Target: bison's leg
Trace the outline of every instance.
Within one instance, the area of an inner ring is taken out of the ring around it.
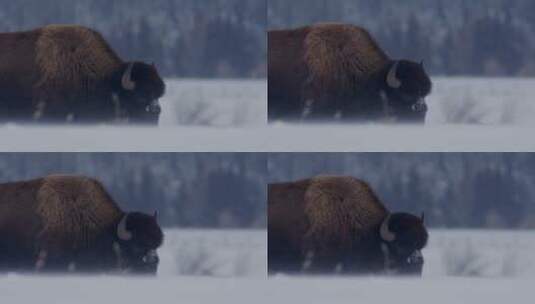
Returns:
[[[302,272],[312,274],[339,273],[343,271],[343,258],[337,254],[336,246],[332,246],[332,244],[324,244],[322,243],[330,238],[317,238],[314,234],[314,232],[310,232],[303,238],[303,245],[301,269]],[[317,244],[321,244],[321,246]]]
[[[59,259],[52,254],[48,249],[41,249],[38,253],[35,260],[34,269],[35,272],[41,272],[56,271],[58,270],[58,266],[60,259]]]
[[[32,114],[32,120],[35,121],[40,121],[43,119],[46,108],[47,103],[43,100],[38,101],[35,106]]]
[[[301,268],[302,272],[310,274],[340,273],[344,271],[344,265],[341,258],[335,255],[330,254],[326,254],[316,251],[310,250],[305,253]]]
[[[76,112],[78,101],[76,97],[71,94],[63,94],[59,92],[53,93],[49,91],[37,93],[33,103],[32,110],[30,119],[37,123],[72,123],[77,119]]]
[[[324,89],[315,87],[312,82],[306,82],[302,88],[301,101],[302,108],[300,116],[301,120],[313,120],[320,121],[325,120],[332,121],[337,112],[337,99],[335,95]]]
[[[271,94],[268,99],[268,120],[271,122],[279,120],[299,120],[302,110],[302,106],[299,101],[301,96],[298,94],[293,94],[279,95]]]
[[[41,250],[40,250],[37,256],[34,268],[35,271],[38,272],[42,271],[45,267],[47,263],[48,253],[48,251],[43,249]]]
[[[75,261],[71,261],[68,265],[67,270],[68,272],[72,272],[71,273],[76,271],[77,269],[77,265]]]
[[[275,234],[270,232],[268,235],[268,272],[271,274],[280,273],[278,272],[287,273],[297,273],[301,272],[301,266],[302,262],[299,251],[294,249],[293,248],[292,244],[285,239],[280,237],[280,235],[277,237],[273,237],[270,235]]]
[[[318,103],[319,103],[317,93],[319,93],[315,89],[313,83],[313,79],[310,75],[305,81],[302,86],[300,95],[301,111],[300,116],[301,120],[307,120],[311,118],[311,116],[317,112],[316,108]]]
[[[34,271],[39,272],[64,272],[68,271],[69,263],[74,260],[73,258],[73,254],[65,250],[65,248],[61,242],[57,238],[53,237],[56,234],[42,231],[39,235],[36,241],[36,251],[34,261]]]
[[[71,272],[76,270],[76,265],[74,257],[54,254],[52,251],[45,249],[41,249],[37,255],[34,266],[34,272]]]

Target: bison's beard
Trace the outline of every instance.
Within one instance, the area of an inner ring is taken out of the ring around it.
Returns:
[[[118,243],[114,243],[113,247],[115,256],[117,261],[117,267],[119,272],[123,274],[150,275],[156,275],[159,263],[159,258],[155,250],[150,250],[142,255],[136,254],[128,247],[126,243],[121,245]]]
[[[396,256],[386,243],[382,243],[381,246],[381,251],[383,255],[384,263],[384,272],[387,274],[412,275],[421,275],[423,270],[424,259],[420,251],[421,250],[416,250],[408,257],[402,257]]]
[[[149,104],[138,104],[130,100],[134,99],[134,97],[123,94],[113,94],[112,97],[114,108],[115,117],[114,122],[119,124],[124,123],[144,124],[151,125],[156,125],[158,124],[161,111],[158,101],[154,101]]]

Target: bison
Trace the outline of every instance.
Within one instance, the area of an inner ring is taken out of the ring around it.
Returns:
[[[32,180],[6,183],[0,184],[0,271],[47,272],[103,272],[145,274],[156,274],[159,259],[156,250],[162,245],[163,235],[155,216],[137,212],[123,212],[98,181],[84,176],[52,175]]]
[[[74,25],[50,25],[26,32],[0,33],[0,121],[23,121],[62,123],[96,123],[123,122],[157,124],[161,109],[157,101],[165,92],[165,85],[154,65],[136,61],[128,62],[121,60],[99,33],[88,28]]]
[[[281,120],[314,120],[371,121],[424,122],[427,108],[424,98],[431,92],[431,81],[422,64],[406,60],[394,60],[388,57],[366,30],[360,27],[346,24],[327,23],[286,30],[272,30],[268,32],[268,116],[270,121]]]
[[[348,274],[398,274],[417,275],[421,274],[424,260],[420,250],[426,245],[428,235],[422,218],[406,213],[390,213],[367,184],[363,181],[352,177],[334,176],[321,176],[294,182],[269,184],[268,189],[268,269],[270,274],[282,272],[291,273],[327,274],[331,273]]]

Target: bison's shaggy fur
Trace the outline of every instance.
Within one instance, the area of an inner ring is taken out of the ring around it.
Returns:
[[[380,228],[388,217],[389,213],[368,184],[361,180],[352,177],[320,176],[314,178],[288,183],[270,184],[268,188],[268,262],[270,272],[282,271],[287,272],[332,272],[338,266],[343,265],[345,272],[375,272],[384,270],[385,260],[380,246],[385,241],[381,239]],[[422,227],[419,221],[413,222],[414,215],[406,218],[404,214],[394,214],[392,217],[401,218],[402,225],[392,224],[390,228],[398,234],[417,239]],[[412,250],[421,249],[425,244]],[[417,236],[412,235],[414,229]]]
[[[135,262],[133,257],[128,256],[132,241],[139,248],[146,248],[147,252],[161,246],[163,235],[154,217],[134,212],[124,213],[106,191],[100,182],[94,179],[82,176],[52,175],[47,177],[26,181],[0,184],[0,269],[14,269],[41,270],[41,268],[52,270],[65,271],[70,264],[75,265],[79,271],[104,271],[114,269],[119,271],[121,267],[132,267]],[[125,219],[124,227],[135,236],[132,240],[124,240],[118,237],[118,228],[123,219]]]
[[[156,122],[160,112],[155,103],[164,93],[165,85],[153,66],[140,62],[123,62],[111,48],[100,33],[88,28],[72,25],[49,25],[34,30],[11,33],[0,33],[0,110],[0,120],[14,120],[48,122],[111,122],[119,120],[127,120],[139,122]],[[122,81],[127,73],[136,86],[126,88]]]
[[[82,177],[73,179],[68,176],[48,176],[43,182],[36,195],[36,211],[41,220],[42,228],[40,235],[49,252],[62,252],[66,247],[75,250],[86,249],[94,244],[95,240],[100,237],[102,232],[106,231],[121,219],[124,214],[105,190],[100,182],[90,178]]]
[[[308,218],[310,225],[305,238],[318,253],[330,254],[333,250],[346,250],[376,234],[376,229],[385,218],[387,211],[370,188],[365,182],[353,178],[325,177],[316,177],[311,183],[305,194],[305,213]]]
[[[360,90],[364,89],[354,86],[365,84],[371,76],[379,72],[383,67],[389,63],[389,59],[386,55],[378,46],[369,33],[361,28],[349,25],[339,24],[320,24],[311,29],[305,39],[304,43],[305,55],[304,57],[309,73],[319,85],[326,88],[330,87],[342,90]]]
[[[364,246],[369,246],[366,241],[376,239],[377,229],[386,216],[387,211],[367,184],[360,180],[350,177],[323,176],[292,183],[270,184],[268,194],[268,242],[270,265],[277,265],[277,257],[284,252],[299,256],[295,271],[301,267],[307,254],[313,252],[316,259],[323,260],[330,264],[336,260],[344,258],[339,253],[351,251],[353,247]],[[280,265],[281,268],[289,265]],[[322,264],[317,267],[322,268]]]
[[[416,63],[404,60],[395,61],[389,58],[378,45],[371,35],[363,28],[346,24],[325,23],[288,30],[273,30],[268,32],[268,112],[270,120],[285,119],[303,120],[314,119],[338,119],[357,120],[392,119],[421,121],[425,114],[425,106],[421,101],[430,91],[431,83],[422,66]],[[398,71],[394,74],[402,83],[400,87],[389,87],[387,81],[390,70]]]
[[[112,74],[122,66],[122,61],[109,46],[102,36],[96,31],[83,27],[74,27],[66,25],[51,25],[43,28],[36,42],[36,61],[41,77],[35,87],[36,92],[55,91],[56,94],[67,94],[71,92],[79,92],[84,95],[89,91],[96,90],[101,78],[111,78]]]

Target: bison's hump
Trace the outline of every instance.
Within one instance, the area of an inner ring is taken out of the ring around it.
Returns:
[[[375,230],[386,216],[387,210],[367,184],[361,180],[351,177],[327,176],[320,176],[312,179],[309,187],[305,195],[305,211],[310,223],[310,228],[308,235],[320,243],[329,244],[338,244],[342,246],[349,246],[360,238],[366,237]]]
[[[308,34],[304,42],[305,50],[305,59],[308,68],[315,80],[320,82],[325,86],[343,87],[348,88],[355,84],[355,82],[360,83],[376,72],[383,68],[389,61],[388,57],[377,44],[370,34],[363,28],[348,24],[324,23],[311,26]]]
[[[106,230],[121,217],[122,212],[99,182],[91,178],[79,176],[59,175],[52,175],[43,179],[43,183],[37,194],[37,213],[41,217],[43,225],[42,236],[49,245],[46,246],[63,248],[67,246],[71,248],[77,248],[87,244]]]
[[[107,77],[120,67],[121,61],[101,35],[97,32],[85,27],[72,25],[49,25],[41,28],[41,33],[36,44],[36,61],[42,76],[36,87],[55,87],[59,89],[63,87],[70,89],[79,88],[93,81]]]

